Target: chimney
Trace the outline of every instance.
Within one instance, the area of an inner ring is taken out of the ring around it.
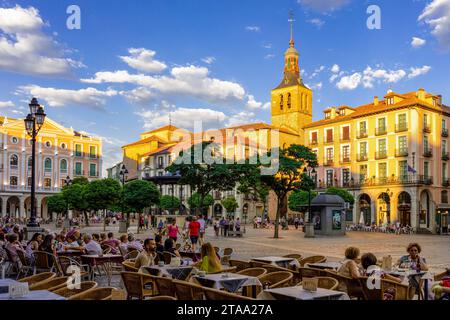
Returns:
[[[421,100],[425,100],[425,90],[422,88],[421,88],[417,91],[417,95],[416,93],[418,99]]]
[[[379,104],[379,100],[378,96],[375,96],[374,99],[374,106],[378,106]]]
[[[336,118],[336,108],[334,107],[333,106],[330,110],[330,118],[332,119]]]

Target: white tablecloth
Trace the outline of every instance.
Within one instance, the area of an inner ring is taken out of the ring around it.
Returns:
[[[45,290],[37,290],[35,291],[29,291],[29,294],[25,295],[25,296],[12,299],[10,299],[9,295],[8,293],[4,294],[0,294],[0,300],[67,300],[65,298],[49,291]]]
[[[258,297],[258,300],[288,300],[286,299],[295,300],[350,300],[349,296],[343,292],[325,289],[321,288],[317,288],[317,291],[313,292],[308,291],[304,290],[301,286],[295,286],[293,287],[288,287],[264,290]]]
[[[231,292],[237,292],[241,287],[248,286],[262,286],[262,285],[258,278],[245,275],[231,273],[221,274],[215,274],[205,275],[204,277],[194,276],[195,280],[203,286],[212,288],[219,289],[225,288]],[[226,277],[223,276],[226,275]]]
[[[185,280],[189,276],[193,269],[193,267],[191,266],[183,266],[177,267],[167,266],[158,266],[154,265],[156,266],[149,266],[141,268],[142,272],[158,276],[164,276],[174,278],[172,279]]]
[[[263,257],[255,258],[251,259],[258,262],[261,262],[276,266],[287,268],[290,266],[300,267],[300,264],[298,260],[293,258],[281,257],[273,256],[269,256],[267,257]]]

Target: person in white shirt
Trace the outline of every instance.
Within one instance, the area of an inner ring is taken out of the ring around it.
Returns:
[[[93,241],[91,235],[85,235],[83,238],[84,243],[85,243],[84,247],[87,254],[90,255],[100,255],[104,252],[103,251],[101,247],[100,244],[95,241]]]
[[[129,234],[128,237],[128,248],[132,248],[138,250],[138,251],[142,251],[143,250],[143,246],[141,242],[139,240],[135,239],[133,234]]]
[[[206,229],[206,223],[203,217],[203,216],[200,215],[198,221],[200,225],[199,234],[200,238],[199,236],[200,245],[202,245],[204,242],[204,236]]]

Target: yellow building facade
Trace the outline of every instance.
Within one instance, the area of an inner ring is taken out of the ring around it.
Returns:
[[[449,171],[448,131],[450,108],[442,104],[442,96],[428,93],[422,88],[417,91],[401,94],[390,91],[382,100],[375,96],[371,103],[354,108],[346,106],[329,108],[324,111],[324,119],[305,126],[306,144],[317,154],[320,166],[315,177],[319,191],[333,186],[346,188],[353,193],[356,201],[352,216],[346,219],[354,223],[385,225],[398,222],[402,225],[408,225],[419,231],[437,233],[441,227],[447,227]]]

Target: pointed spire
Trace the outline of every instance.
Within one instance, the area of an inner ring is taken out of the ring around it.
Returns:
[[[293,48],[295,43],[293,37],[293,26],[295,21],[294,17],[294,13],[293,10],[290,10],[289,15],[289,20],[288,20],[290,23],[290,41],[289,43],[291,48]]]

